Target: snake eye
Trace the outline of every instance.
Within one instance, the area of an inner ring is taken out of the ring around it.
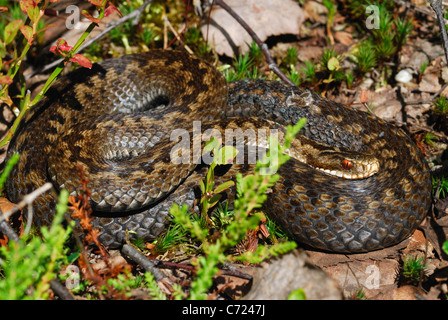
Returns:
[[[342,163],[342,167],[346,170],[350,170],[353,166],[353,162],[349,160],[343,160]]]

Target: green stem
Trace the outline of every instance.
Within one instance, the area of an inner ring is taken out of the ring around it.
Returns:
[[[11,139],[17,129],[19,125],[21,120],[26,113],[29,108],[29,96],[26,96],[24,105],[19,114],[15,120],[12,126],[5,137],[0,141],[0,148],[6,145]]]
[[[21,55],[13,66],[14,67],[10,68],[7,74],[8,77],[12,79],[14,78],[20,68],[21,65],[23,60],[27,53],[30,48],[30,44],[27,42],[24,49],[23,50]],[[4,85],[0,91],[0,96],[3,96],[9,87],[9,85]]]
[[[76,54],[78,50],[84,42],[87,37],[95,27],[98,24],[92,22],[78,40],[74,46],[71,51],[67,56],[56,68],[52,73],[47,81],[43,87],[36,96],[31,103],[30,106],[31,107],[37,103],[45,94],[54,82],[58,76],[64,68],[65,64],[69,58]],[[98,19],[102,19],[104,15],[104,8],[101,8],[100,13]]]

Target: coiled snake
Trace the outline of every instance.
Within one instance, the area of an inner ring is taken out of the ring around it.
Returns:
[[[264,128],[284,130],[285,125],[295,123],[304,116],[308,121],[295,142],[297,149],[291,150],[292,159],[279,169],[280,179],[270,193],[264,209],[299,241],[320,249],[341,252],[361,252],[379,249],[395,244],[406,238],[420,223],[427,213],[431,202],[431,187],[429,170],[419,149],[403,131],[367,113],[349,108],[321,97],[313,92],[273,81],[244,80],[228,84],[213,66],[183,52],[154,50],[146,53],[125,56],[94,64],[91,70],[79,69],[62,78],[48,92],[45,98],[29,112],[10,143],[7,157],[17,152],[21,156],[6,185],[8,198],[14,202],[50,180],[55,190],[37,198],[34,205],[35,221],[39,224],[49,224],[55,206],[57,191],[65,187],[72,195],[80,191],[77,166],[81,166],[90,182],[91,202],[95,217],[94,223],[102,232],[100,239],[106,246],[118,246],[125,240],[127,230],[133,236],[154,239],[165,229],[171,205],[175,202],[192,206],[196,196],[194,189],[200,177],[196,170],[196,161],[172,162],[173,149],[180,144],[173,131],[194,133],[194,120],[203,130],[215,128],[222,132],[227,128],[258,131]]]

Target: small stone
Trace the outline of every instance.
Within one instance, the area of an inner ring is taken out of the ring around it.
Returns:
[[[438,74],[434,73],[427,73],[425,72],[420,83],[420,90],[424,92],[434,93],[438,92],[441,88],[441,86],[439,82],[439,78]]]
[[[405,83],[409,83],[412,79],[413,77],[410,70],[408,69],[404,69],[402,70],[396,74],[395,79],[398,82]]]

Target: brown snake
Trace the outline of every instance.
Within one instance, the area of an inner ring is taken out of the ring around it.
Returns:
[[[54,184],[54,190],[37,198],[34,205],[35,219],[39,225],[50,223],[59,190],[65,187],[73,195],[80,191],[77,165],[81,166],[90,182],[91,202],[95,217],[94,223],[102,232],[100,239],[106,246],[118,246],[124,241],[127,231],[134,231],[131,236],[152,239],[164,232],[172,203],[192,205],[197,196],[194,191],[201,177],[196,170],[197,163],[172,163],[171,152],[180,140],[172,138],[174,129],[192,133],[193,121],[199,121],[202,130],[217,128],[221,133],[227,128],[257,131],[262,128],[278,129],[283,133],[285,125],[295,123],[304,116],[308,121],[290,151],[292,159],[278,170],[281,178],[269,194],[264,209],[299,241],[316,248],[339,252],[362,252],[380,249],[401,242],[421,223],[431,205],[431,181],[428,167],[419,149],[403,131],[367,113],[349,108],[321,97],[313,92],[273,81],[244,80],[228,84],[213,66],[183,52],[153,50],[147,53],[126,56],[97,63],[90,69],[78,69],[58,81],[48,92],[45,98],[28,113],[9,146],[8,157],[17,152],[21,156],[6,185],[8,198],[14,203],[49,180]]]

